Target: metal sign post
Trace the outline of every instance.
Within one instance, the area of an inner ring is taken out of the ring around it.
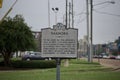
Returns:
[[[56,69],[56,80],[60,80],[60,66],[61,62],[60,58],[57,58],[56,61],[57,68]]]

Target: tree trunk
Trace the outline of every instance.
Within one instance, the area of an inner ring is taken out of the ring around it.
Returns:
[[[11,67],[10,58],[10,53],[6,53],[3,55],[4,61],[4,66],[7,67]]]

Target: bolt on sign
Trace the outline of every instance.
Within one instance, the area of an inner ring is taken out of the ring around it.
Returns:
[[[65,25],[64,25],[61,23],[57,23],[57,25],[54,25],[52,29],[51,28],[47,28],[41,29],[42,35],[42,57],[46,57],[57,58],[76,58],[77,56],[77,50],[78,34],[78,29],[72,28],[66,28]]]

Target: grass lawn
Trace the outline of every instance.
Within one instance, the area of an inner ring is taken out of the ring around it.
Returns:
[[[70,64],[69,67],[63,67],[63,63],[61,66],[61,80],[120,80],[120,72],[113,71],[112,69],[108,68],[102,66],[97,63],[91,63],[91,64],[81,60],[70,60]],[[6,71],[0,71],[0,80],[56,80],[56,68],[51,68],[53,69],[40,69],[26,70],[22,70]]]

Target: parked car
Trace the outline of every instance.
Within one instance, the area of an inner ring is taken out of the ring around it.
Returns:
[[[106,55],[103,55],[104,60],[105,59],[108,59],[110,57]]]
[[[23,55],[22,58],[22,60],[28,60],[26,61],[35,60],[44,60],[48,58],[41,57],[41,52],[31,52],[26,55]]]
[[[93,58],[102,58],[102,55],[94,55]]]
[[[119,55],[115,57],[117,58],[115,59],[120,59],[120,55]]]
[[[116,56],[109,56],[110,59],[116,59]]]

